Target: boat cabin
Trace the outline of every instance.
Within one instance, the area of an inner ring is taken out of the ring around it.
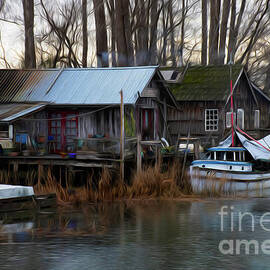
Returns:
[[[252,171],[252,164],[250,161],[250,156],[248,152],[245,148],[241,147],[230,147],[226,148],[218,147],[213,147],[208,150],[203,160],[198,160],[193,162],[192,165],[196,165],[198,167],[208,169],[222,170],[231,171],[240,171],[247,172]]]

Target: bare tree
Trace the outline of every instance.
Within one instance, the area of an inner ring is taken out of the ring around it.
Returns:
[[[87,18],[88,20],[87,11],[87,0],[82,0],[82,27],[83,45],[82,61],[82,65],[83,67],[87,67],[87,63],[88,47],[88,37]]]
[[[242,55],[238,61],[239,63],[243,63],[245,59],[250,53],[254,45],[258,39],[263,29],[264,28],[261,28],[263,20],[266,14],[268,13],[269,9],[269,2],[270,1],[266,0],[265,6],[261,15],[258,20],[257,20],[255,29],[253,30],[248,42],[247,46],[245,50]]]
[[[97,62],[99,67],[107,67],[109,63],[108,62],[108,51],[107,34],[104,4],[103,0],[93,0],[94,5],[94,9],[96,28],[96,42]]]
[[[224,64],[225,56],[225,49],[227,33],[227,29],[228,21],[230,10],[230,0],[227,0],[223,1],[223,7],[221,24],[220,29],[220,33],[219,48],[219,52],[218,63],[220,64]]]
[[[68,3],[65,3],[58,7],[59,13],[55,14],[55,10],[54,6],[45,5],[44,0],[40,0],[41,6],[42,8],[41,15],[44,21],[48,24],[49,28],[45,27],[45,29],[40,35],[40,39],[47,44],[48,50],[54,50],[55,52],[53,58],[53,68],[58,64],[71,67],[81,67],[81,65],[78,52],[81,38],[81,5],[77,0],[73,0]]]
[[[218,58],[218,42],[219,38],[220,20],[220,10],[221,0],[210,0],[210,20],[209,39],[209,64],[217,64]]]
[[[24,19],[25,37],[25,60],[24,64],[25,68],[35,68],[36,66],[35,44],[34,39],[34,0],[22,0],[23,6]]]
[[[149,27],[148,29],[149,17],[149,8],[148,10],[149,1],[139,0],[135,0],[135,6],[133,12],[135,16],[134,32],[135,44],[136,61],[136,65],[146,65],[148,60],[148,35]]]
[[[160,13],[160,8],[158,11],[158,0],[153,0],[151,1],[150,10],[150,31],[149,50],[149,58],[148,63],[151,64],[157,64],[157,29],[158,21]]]
[[[131,32],[131,28],[129,12],[129,0],[118,0],[115,2],[116,14],[116,40],[117,46],[118,62],[118,66],[133,66],[134,64],[134,55],[132,39]]]
[[[186,8],[188,3],[188,0],[186,3],[186,0],[182,0],[182,19],[180,39],[179,54],[180,66],[184,66],[184,52],[185,30],[186,12],[188,9]]]
[[[208,18],[207,13],[208,7],[207,9],[208,3],[207,5],[207,0],[201,0],[202,6],[202,41],[201,58],[201,63],[202,65],[206,65],[207,63],[207,51],[208,45],[207,47],[208,37]]]
[[[170,55],[173,68],[174,67],[176,66],[176,61],[175,44],[175,34],[174,19],[173,6],[173,2],[174,1],[170,0],[168,2],[168,10],[169,22],[171,30],[170,35]]]
[[[115,7],[114,0],[107,0],[106,3],[108,12],[110,17],[110,21],[111,37],[111,56],[112,66],[117,66],[116,53],[116,38],[115,15]]]
[[[235,54],[237,49],[236,46],[238,36],[239,32],[240,26],[241,25],[244,12],[246,5],[246,0],[242,0],[240,10],[237,18],[237,22],[235,26],[236,16],[236,0],[232,0],[231,11],[230,33],[229,36],[228,56],[228,58],[227,62],[229,62],[231,57],[233,62],[234,60]]]

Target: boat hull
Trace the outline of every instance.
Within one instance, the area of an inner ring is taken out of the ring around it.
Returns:
[[[270,188],[270,171],[266,172],[237,172],[220,170],[200,168],[191,166],[190,169],[190,176],[192,188],[195,193],[211,192],[219,192],[232,193],[240,191],[258,191],[262,192],[265,188]]]

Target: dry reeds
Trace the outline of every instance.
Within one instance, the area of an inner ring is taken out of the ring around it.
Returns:
[[[55,176],[51,167],[39,167],[39,170],[29,169],[25,172],[19,172],[23,174],[24,184],[34,187],[35,194],[40,195],[42,194],[55,193],[57,198],[58,203],[63,204],[70,203],[75,204],[79,204],[91,202],[111,201],[123,199],[150,198],[148,199],[159,198],[175,198],[180,197],[184,194],[191,194],[191,186],[186,175],[182,173],[181,164],[175,163],[168,167],[168,169],[164,171],[159,164],[152,167],[147,167],[139,172],[135,172],[130,185],[128,185],[117,176],[112,174],[107,168],[103,168],[99,176],[94,179],[93,174],[88,174],[83,185],[79,187],[75,187],[72,185],[68,174],[66,174],[64,179]],[[0,183],[10,183],[11,176],[9,171],[4,170],[0,170]]]
[[[153,198],[165,197],[166,198],[173,198],[181,196],[185,193],[190,195],[191,187],[186,175],[181,179],[182,174],[180,165],[175,162],[169,168],[166,172],[161,173],[161,168],[158,166],[152,167],[148,167],[142,171],[135,174],[132,185],[129,190],[130,196],[132,198],[148,197]]]

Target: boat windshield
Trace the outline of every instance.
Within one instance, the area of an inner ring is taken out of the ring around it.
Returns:
[[[246,161],[246,155],[245,151],[211,151],[209,152],[208,152],[202,156],[202,159],[215,160],[233,161]]]

